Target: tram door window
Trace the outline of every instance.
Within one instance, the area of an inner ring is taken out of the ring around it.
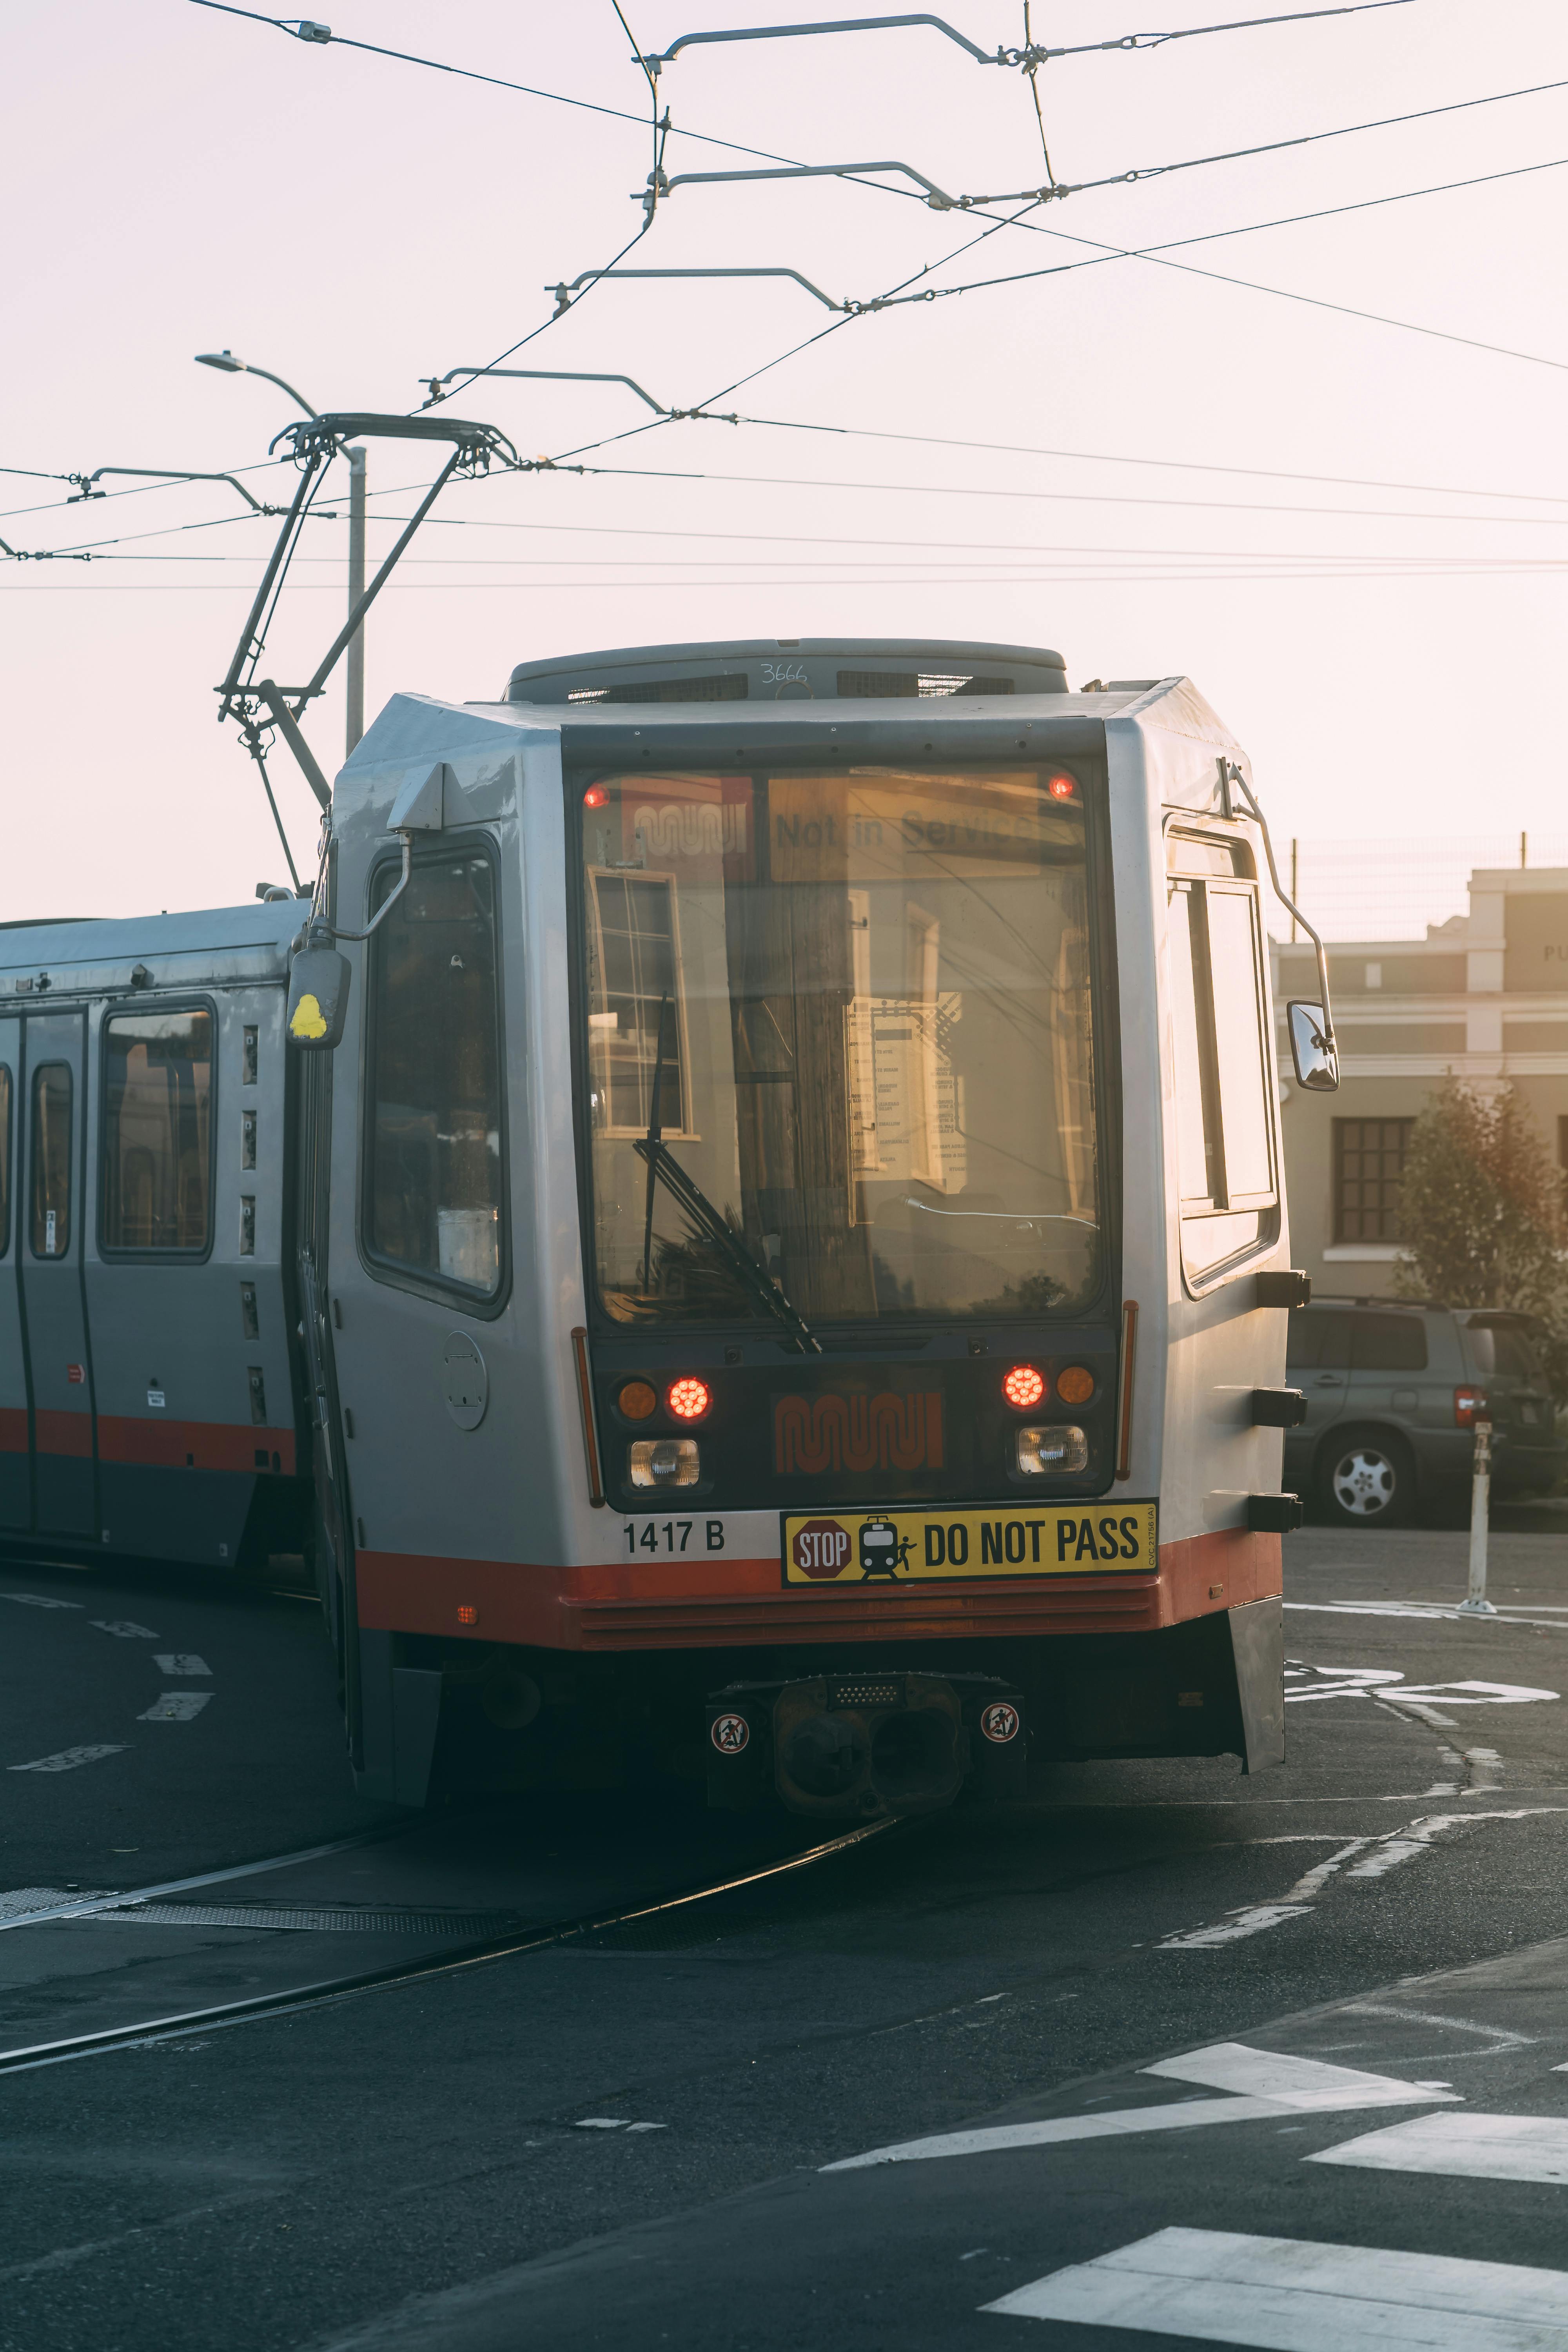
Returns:
[[[26,1171],[21,1217],[20,1281],[32,1406],[33,1525],[38,1533],[85,1535],[98,1533],[93,1388],[82,1282],[82,1227],[78,1192],[81,1159],[79,1096],[86,1025],[82,1013],[51,1011],[25,1016],[26,1078],[22,1162]]]
[[[31,1519],[28,1410],[18,1291],[13,1268],[15,1242],[12,1219],[15,1078],[19,1055],[20,1023],[0,1017],[0,1529],[27,1529]]]
[[[9,1066],[0,1063],[0,1259],[8,1255],[10,1244],[10,1184],[12,1112],[12,1073]]]
[[[1190,1274],[1202,1275],[1271,1240],[1278,1224],[1278,1184],[1267,1035],[1267,994],[1259,906],[1243,847],[1230,843],[1173,834],[1168,838],[1168,909],[1177,1131],[1184,1261]]]
[[[486,1299],[500,1291],[503,1268],[503,1176],[497,916],[494,869],[485,854],[448,855],[416,865],[410,883],[378,929],[373,944],[365,1238],[369,1253],[386,1266],[446,1289]],[[388,866],[376,877],[373,902],[383,904],[395,883],[397,869]]]
[[[64,1258],[69,1248],[71,1214],[72,1076],[68,1064],[51,1062],[36,1070],[33,1079],[30,1199],[30,1239],[33,1256],[44,1259]]]
[[[107,1251],[204,1252],[211,1235],[212,1014],[205,1008],[111,1016],[103,1024],[105,1077],[100,1245]]]

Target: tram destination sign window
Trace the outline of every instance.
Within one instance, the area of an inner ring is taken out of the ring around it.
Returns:
[[[582,1015],[591,1167],[593,1252],[600,1303],[612,1321],[627,1326],[776,1321],[793,1328],[939,1319],[1028,1320],[1079,1309],[1099,1290],[1102,1268],[1084,808],[1079,782],[1054,769],[977,767],[937,772],[872,766],[783,775],[672,772],[597,780],[582,793]]]
[[[811,1587],[860,1591],[917,1582],[1113,1573],[1153,1575],[1158,1568],[1157,1506],[1152,1500],[1130,1501],[1118,1497],[1026,1509],[1015,1504],[965,1508],[823,1511],[781,1516],[783,1582],[786,1588]]]

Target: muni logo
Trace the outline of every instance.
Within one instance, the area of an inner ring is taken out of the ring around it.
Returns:
[[[940,1391],[910,1394],[783,1396],[774,1403],[774,1467],[781,1475],[817,1475],[828,1471],[863,1472],[937,1468],[943,1466],[942,1399]]]

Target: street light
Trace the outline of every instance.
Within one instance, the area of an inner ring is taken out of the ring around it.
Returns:
[[[349,609],[352,613],[364,590],[366,488],[365,451],[356,446],[347,450],[350,467]],[[347,648],[345,676],[347,754],[352,754],[363,734],[363,630],[359,630]],[[312,419],[321,413],[281,376],[242,360],[227,350],[195,355],[196,362],[224,373],[251,373],[279,386]]]
[[[211,352],[194,355],[197,363],[205,364],[226,373],[250,373],[276,384],[301,407],[308,416],[313,417],[321,413],[307,402],[301,394],[285,380],[273,373],[246,362],[226,349],[220,352]]]

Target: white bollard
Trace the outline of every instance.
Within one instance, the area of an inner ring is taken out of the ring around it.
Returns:
[[[1489,1451],[1492,1424],[1479,1418],[1475,1424],[1468,1585],[1467,1599],[1459,1605],[1459,1612],[1496,1617],[1498,1612],[1486,1597],[1489,1492]]]

